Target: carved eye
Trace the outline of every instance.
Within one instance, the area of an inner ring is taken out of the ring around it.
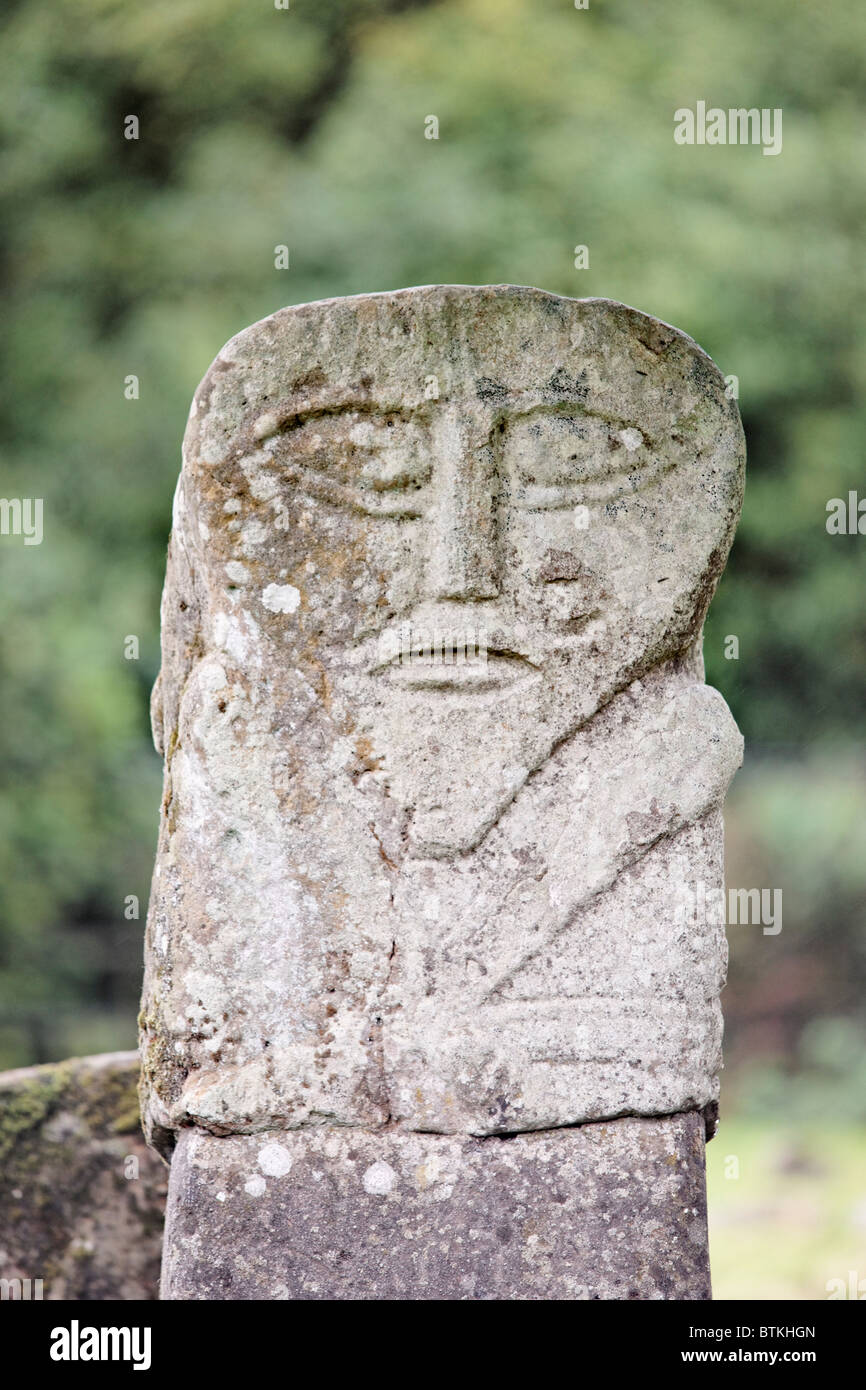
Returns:
[[[408,517],[420,515],[421,493],[432,475],[428,451],[423,448],[423,437],[419,425],[392,414],[373,415],[356,411],[347,411],[308,419],[283,433],[279,453],[283,474],[317,499],[371,515]]]
[[[619,426],[582,412],[540,412],[510,422],[504,447],[506,462],[512,473],[515,504],[524,509],[533,511],[572,508],[583,502],[601,502],[636,491],[661,471],[641,431],[633,426]]]

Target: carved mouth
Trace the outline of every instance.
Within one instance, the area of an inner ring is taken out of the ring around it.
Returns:
[[[400,654],[379,671],[389,683],[403,688],[434,691],[479,693],[510,688],[539,674],[539,668],[518,653],[492,649],[469,656],[460,650],[445,654],[424,649]]]

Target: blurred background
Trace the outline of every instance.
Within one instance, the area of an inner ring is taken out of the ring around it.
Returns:
[[[150,742],[146,701],[159,664],[158,610],[172,497],[190,395],[217,351],[234,332],[286,303],[428,282],[522,283],[567,295],[622,299],[689,332],[737,382],[750,456],[744,519],[705,630],[708,678],[723,691],[746,737],[747,757],[726,808],[730,885],[783,891],[783,930],[732,926],[721,1129],[708,1154],[716,1297],[826,1299],[829,1279],[866,1278],[866,539],[826,532],[826,502],[866,486],[866,258],[862,252],[866,203],[866,9],[856,0],[653,0],[592,0],[586,12],[563,0],[297,0],[288,8],[229,0],[64,0],[8,0],[0,23],[2,495],[44,498],[44,543],[0,542],[0,1069],[135,1045],[143,934],[160,796],[160,764]],[[672,113],[701,99],[709,106],[783,108],[783,151],[675,145]],[[139,139],[124,139],[126,116],[139,117]],[[589,268],[575,269],[575,246],[588,247]],[[276,247],[289,247],[289,269],[275,268]],[[426,118],[437,116],[439,140],[425,139]]]

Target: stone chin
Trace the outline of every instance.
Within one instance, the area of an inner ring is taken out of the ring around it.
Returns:
[[[389,692],[360,721],[380,766],[383,785],[404,816],[410,856],[444,858],[474,850],[535,769],[543,764],[556,742],[581,724],[593,710],[592,694],[572,682],[556,681],[546,669],[517,681],[513,688],[466,693],[438,688],[435,692],[416,688]]]
[[[487,649],[487,666],[432,659],[418,662],[394,660],[360,676],[340,665],[331,669],[332,688],[369,752],[377,784],[401,820],[404,846],[411,858],[445,859],[469,853],[478,846],[533,773],[545,765],[553,750],[590,721],[620,690],[670,658],[691,655],[703,616],[697,594],[667,591],[689,620],[676,625],[668,609],[643,623],[611,604],[605,614],[596,614],[579,636],[564,637],[560,646],[550,651],[551,633],[522,634],[524,641]],[[699,653],[695,672],[703,678]]]

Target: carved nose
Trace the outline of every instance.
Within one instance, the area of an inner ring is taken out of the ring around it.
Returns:
[[[432,599],[476,600],[498,597],[500,590],[497,521],[496,479],[490,451],[486,444],[476,448],[468,447],[465,439],[450,433],[439,452],[438,481],[438,501],[433,512],[428,554],[428,586]]]

